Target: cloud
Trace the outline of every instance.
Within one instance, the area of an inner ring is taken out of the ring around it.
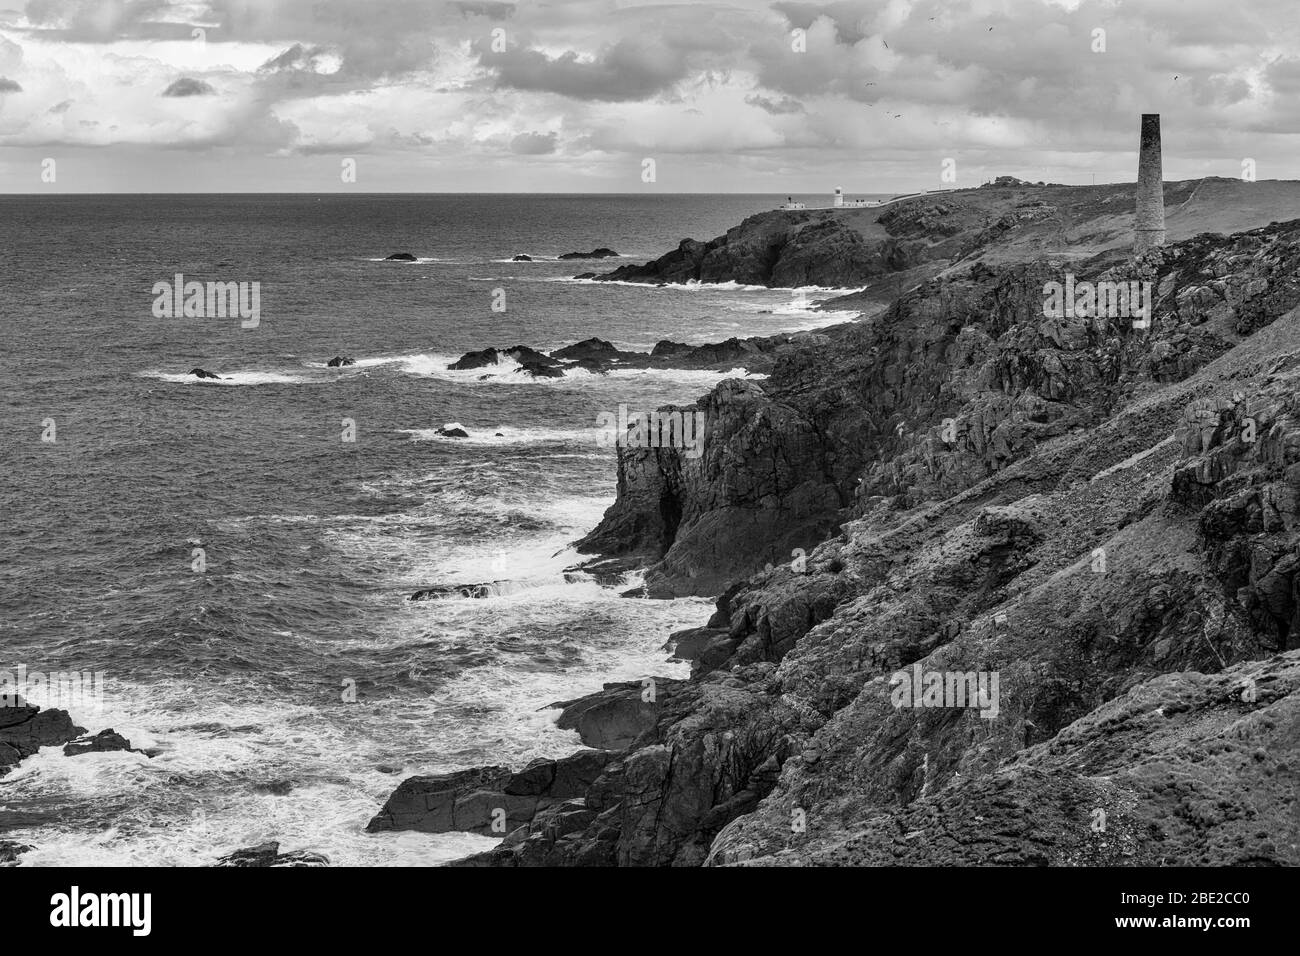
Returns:
[[[485,17],[491,20],[498,21],[506,20],[513,16],[516,10],[515,4],[503,2],[491,2],[487,0],[487,2],[455,2],[451,5],[458,10],[464,18],[475,16]]]
[[[522,90],[545,91],[580,100],[617,101],[641,100],[665,91],[687,75],[687,64],[682,52],[657,39],[622,39],[591,57],[583,57],[571,50],[553,57],[534,49],[510,48],[502,52],[482,51],[481,63],[496,71],[498,85]]]
[[[204,81],[186,77],[182,77],[170,84],[161,95],[165,97],[186,97],[208,95],[212,95],[217,92],[212,85]]]
[[[753,94],[745,97],[745,102],[751,105],[756,106],[773,115],[788,115],[806,112],[804,106],[799,101],[789,97],[782,97],[778,99],[774,99],[758,94]]]
[[[0,93],[8,93],[23,92],[23,87],[15,81],[4,77],[0,77]]]
[[[510,152],[525,155],[544,155],[556,152],[558,135],[554,132],[547,133],[525,132],[514,136],[510,144]]]

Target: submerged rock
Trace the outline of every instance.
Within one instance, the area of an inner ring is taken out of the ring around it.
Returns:
[[[201,379],[220,379],[221,376],[201,368],[196,367],[192,369],[187,373]]]
[[[406,261],[410,262],[417,261],[417,257],[409,253],[403,252],[401,253],[395,253],[385,257],[385,261]]]
[[[272,841],[253,847],[239,849],[226,856],[220,858],[213,866],[226,868],[307,867],[319,867],[329,865],[330,859],[325,854],[302,850],[279,853],[279,842]]]
[[[520,254],[512,257],[512,261],[518,261],[529,262],[533,261],[532,257],[525,254]]]

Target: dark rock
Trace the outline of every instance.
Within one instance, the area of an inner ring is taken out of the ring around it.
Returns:
[[[524,254],[520,254],[512,257],[512,261],[518,261],[529,262],[533,261],[532,257]]]
[[[555,378],[564,377],[564,371],[560,368],[553,365],[547,365],[528,362],[522,364],[517,371],[521,374],[525,374],[534,377]]]
[[[21,760],[36,753],[41,747],[62,745],[86,733],[86,729],[74,724],[66,711],[41,709],[16,698],[15,702],[7,706],[0,706],[0,776],[4,775]]]
[[[12,841],[0,841],[0,866],[16,866],[20,855],[35,848],[29,845],[25,845]]]
[[[220,379],[221,376],[201,368],[196,367],[190,370],[189,374],[201,379]]]
[[[417,257],[413,254],[402,252],[404,253],[396,253],[385,257],[385,261],[401,261],[412,262],[417,261]]]
[[[327,362],[327,367],[342,367],[355,365],[355,360],[350,357],[335,356]]]
[[[471,436],[462,428],[458,427],[441,426],[435,432],[442,437],[459,438],[467,438]]]
[[[626,749],[643,733],[655,726],[657,710],[680,682],[668,679],[655,679],[655,701],[647,701],[649,686],[638,683],[606,684],[602,691],[570,701],[557,702],[550,707],[563,709],[556,726],[562,729],[575,729],[585,746],[603,750],[616,751]]]
[[[598,259],[612,257],[618,257],[619,254],[611,249],[602,247],[589,252],[571,252],[559,255],[558,259],[563,260]]]
[[[436,585],[416,591],[409,597],[409,601],[417,601],[456,598],[485,598],[500,592],[496,590],[502,582],[487,582],[489,583]]]
[[[504,767],[484,767],[438,775],[407,778],[392,794],[379,814],[370,821],[366,831],[412,830],[434,833],[458,831],[503,835],[530,825],[538,813],[565,803],[586,792],[609,761],[611,754],[586,749],[559,760],[537,759],[517,774]]]
[[[116,733],[111,728],[102,731],[92,736],[81,737],[66,744],[63,749],[64,755],[70,757],[95,752],[128,751],[152,756],[143,750],[132,748],[129,740]]]
[[[226,856],[220,858],[213,866],[226,868],[230,867],[249,868],[282,867],[319,867],[329,865],[329,859],[326,855],[309,851],[292,851],[285,853],[279,853],[279,842],[272,841],[253,847],[239,849]]]
[[[501,350],[491,347],[475,352],[468,353],[449,366],[449,370],[466,370],[500,364],[503,357],[510,359],[526,367],[535,366],[541,368],[562,366],[561,362],[539,351],[523,345],[517,345],[513,347]]]

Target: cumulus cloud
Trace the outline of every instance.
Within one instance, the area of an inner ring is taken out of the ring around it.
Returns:
[[[554,133],[523,132],[517,135],[511,140],[510,147],[511,152],[523,155],[546,155],[556,152],[558,135]]]
[[[216,93],[215,87],[205,81],[187,77],[183,77],[174,81],[160,94],[165,97],[185,97],[211,95]]]
[[[410,171],[412,186],[423,161],[462,172],[467,188],[490,188],[533,166],[551,182],[571,171],[570,185],[623,187],[644,156],[672,155],[658,167],[663,185],[676,173],[685,187],[792,191],[802,182],[850,181],[845,171],[885,190],[937,186],[941,159],[955,157],[960,169],[1073,182],[1131,177],[1137,113],[1161,112],[1165,123],[1167,176],[1230,174],[1244,155],[1260,160],[1260,176],[1296,176],[1288,131],[1300,125],[1300,22],[1289,16],[1292,0],[1254,0],[1224,17],[1220,0],[988,0],[960,5],[941,0],[558,0],[545,4],[460,0],[29,0],[21,12],[0,12],[0,91],[24,93],[5,99],[0,146],[217,150],[232,168],[272,156],[369,155],[368,167]],[[1105,31],[1104,51],[1094,50],[1097,30]]]
[[[804,105],[797,100],[789,97],[770,98],[757,93],[745,97],[745,102],[751,105],[756,106],[773,115],[787,115],[805,112]]]
[[[524,90],[551,92],[575,99],[613,101],[639,100],[664,91],[686,76],[687,64],[681,51],[657,40],[623,39],[589,57],[584,57],[571,50],[553,57],[534,49],[509,48],[501,52],[483,51],[482,63],[495,70],[499,85]]]

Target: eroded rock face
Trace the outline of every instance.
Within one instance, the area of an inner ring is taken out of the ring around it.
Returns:
[[[1300,303],[1300,283],[1291,276],[1300,261],[1300,230],[1293,224],[1279,224],[1230,237],[1205,236],[1163,248],[1137,266],[1099,261],[1090,274],[1077,264],[1051,260],[997,267],[981,264],[917,287],[876,319],[825,330],[821,340],[782,350],[767,382],[725,382],[696,404],[708,421],[703,455],[691,459],[680,449],[619,449],[618,498],[599,526],[578,544],[587,553],[639,556],[651,565],[646,581],[651,595],[717,594],[729,583],[769,564],[780,566],[854,516],[903,511],[957,494],[994,476],[1039,447],[1092,429],[1145,388],[1183,381],[1232,348],[1244,328],[1254,328]],[[1043,286],[1068,271],[1095,281],[1149,281],[1154,301],[1151,330],[1136,329],[1131,317],[1045,316]],[[1185,316],[1186,290],[1216,275],[1225,289],[1239,289],[1214,323]]]
[[[572,712],[591,715],[589,733],[618,731],[628,748],[605,765],[583,794],[540,812],[496,849],[466,865],[768,865],[818,863],[1109,864],[1298,864],[1296,747],[1300,741],[1300,506],[1300,300],[1291,284],[1299,222],[1230,237],[1204,237],[1168,246],[1139,262],[1158,293],[1150,332],[1119,322],[1078,323],[1041,315],[1041,267],[976,268],[899,303],[886,322],[847,333],[819,354],[820,370],[793,357],[771,387],[724,382],[710,421],[739,448],[765,434],[748,424],[787,415],[766,441],[750,483],[789,481],[806,473],[779,453],[802,434],[828,436],[812,474],[837,487],[840,468],[853,482],[839,535],[718,591],[718,610],[692,648],[694,675],[645,701],[634,685],[608,686]],[[711,474],[668,459],[620,471],[620,494],[645,505],[612,509],[603,530],[670,553],[684,528],[705,518],[679,491],[724,501],[744,476],[716,458]],[[1181,311],[1206,273],[1238,277],[1268,304],[1244,297],[1210,320],[1193,322]],[[992,700],[901,698],[899,677],[986,677]],[[873,452],[846,463],[852,434],[869,438]],[[675,532],[661,507],[665,492],[679,496]],[[721,392],[747,409],[728,427]],[[924,422],[899,414],[900,402],[916,400]],[[1247,310],[1248,337],[1236,331]]]

